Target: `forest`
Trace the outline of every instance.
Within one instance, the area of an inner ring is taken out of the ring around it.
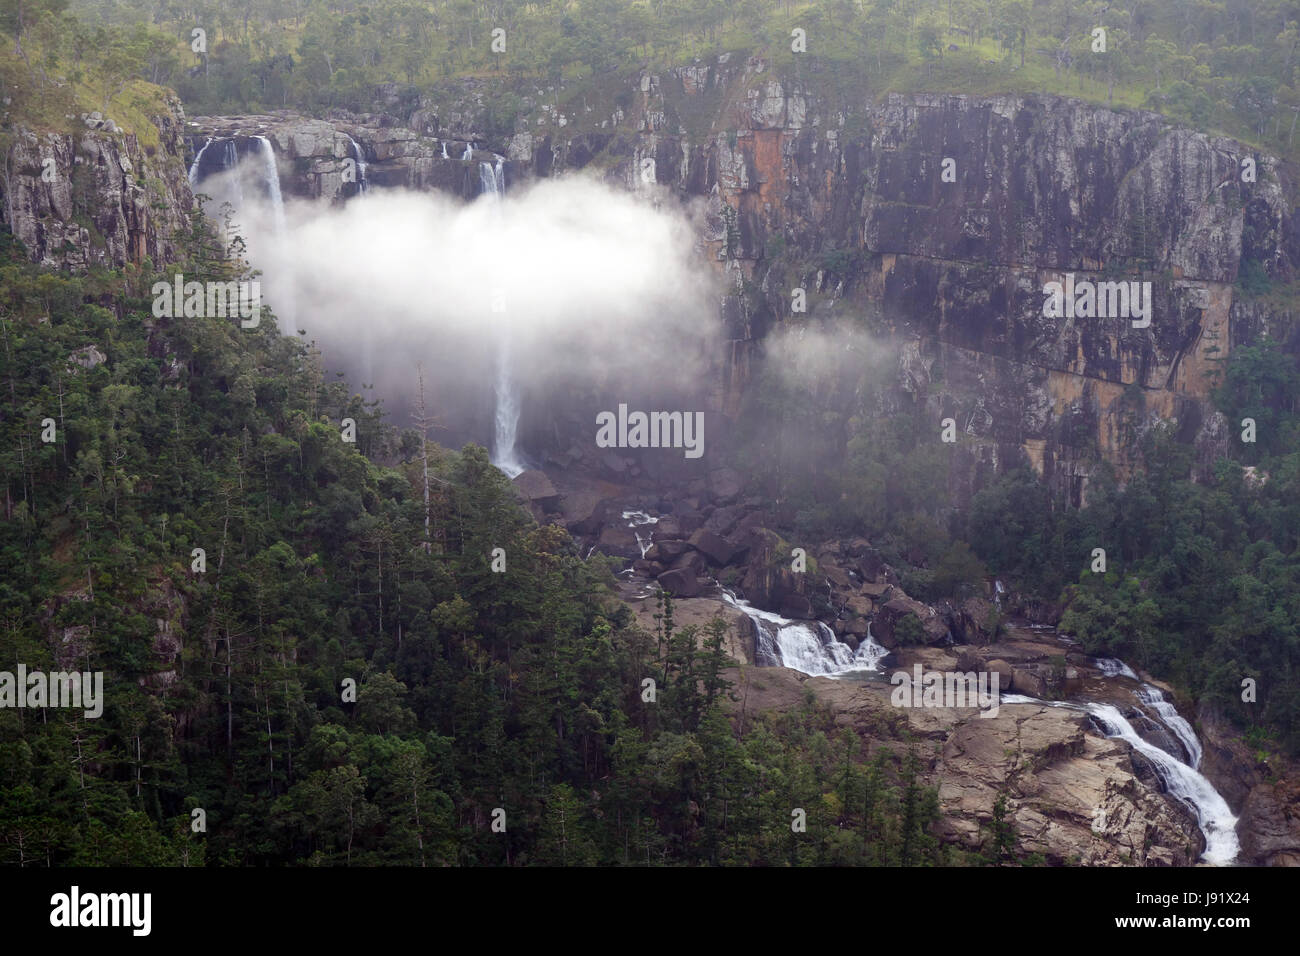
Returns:
[[[245,0],[232,4],[207,0],[5,0],[0,5],[0,28],[15,36],[32,69],[47,77],[63,75],[107,98],[136,78],[176,89],[191,113],[228,114],[283,108],[307,112],[339,107],[369,111],[376,88],[387,84],[413,98],[446,84],[487,77],[505,80],[488,94],[502,131],[510,128],[519,92],[564,82],[566,96],[579,101],[611,73],[676,65],[713,54],[761,52],[781,68],[795,68],[793,31],[802,30],[804,47],[847,96],[919,89],[1053,93],[1148,109],[1291,155],[1300,111],[1300,5],[1292,0],[970,0],[583,0],[528,2],[509,0]]]
[[[726,623],[679,629],[666,599],[653,634],[638,628],[614,593],[609,560],[581,560],[565,531],[533,522],[482,448],[442,449],[414,430],[398,431],[340,381],[324,382],[318,353],[264,322],[254,331],[225,320],[155,320],[150,311],[151,266],[75,278],[32,267],[9,239],[0,271],[0,378],[7,396],[0,437],[6,520],[0,524],[0,659],[107,672],[104,718],[86,721],[79,711],[0,711],[0,859],[9,864],[143,865],[751,864],[973,865],[1013,859],[1014,834],[994,827],[982,854],[943,849],[929,830],[937,814],[936,792],[918,782],[919,743],[865,753],[861,736],[841,730],[811,696],[796,713],[731,715],[743,690],[720,645]],[[197,224],[184,272],[226,280],[239,276]],[[43,444],[26,426],[54,409],[58,440]],[[805,811],[808,838],[794,839],[792,810]],[[491,572],[492,549],[505,549],[507,573]],[[90,341],[104,362],[71,361]],[[356,444],[342,440],[342,419],[357,422]],[[204,812],[206,833],[192,830],[195,809]],[[654,701],[645,701],[645,678],[656,681]],[[61,635],[57,661],[46,634]],[[504,833],[490,827],[500,809]]]

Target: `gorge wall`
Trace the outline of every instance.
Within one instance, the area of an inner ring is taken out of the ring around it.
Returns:
[[[964,433],[953,496],[959,503],[992,474],[1027,460],[1064,499],[1080,504],[1100,460],[1126,474],[1136,462],[1141,434],[1162,419],[1194,446],[1203,473],[1235,434],[1208,401],[1220,359],[1264,333],[1289,336],[1290,313],[1243,296],[1234,283],[1246,269],[1281,282],[1295,278],[1300,252],[1292,170],[1238,142],[1172,125],[1158,115],[1051,97],[914,94],[847,97],[814,72],[803,78],[778,77],[764,60],[720,56],[716,62],[630,77],[612,93],[522,89],[511,94],[513,121],[500,120],[501,81],[466,80],[435,102],[381,90],[382,112],[309,119],[291,113],[194,119],[183,142],[180,109],[157,119],[162,146],[147,156],[135,139],[90,118],[81,137],[19,130],[8,146],[3,188],[5,220],[37,261],[73,269],[168,256],[170,236],[187,224],[191,193],[183,171],[210,139],[239,142],[263,134],[275,144],[284,196],[345,201],[360,188],[346,173],[359,148],[368,186],[443,190],[469,199],[479,191],[479,162],[502,157],[509,187],[581,168],[630,189],[698,205],[699,248],[725,282],[720,308],[727,340],[699,397],[724,432],[739,411],[771,330],[791,320],[842,321],[871,333],[891,353],[891,380],[875,384],[880,407],[921,402],[936,423],[951,416]],[[1127,318],[1050,318],[1043,315],[1043,286],[1069,273],[1079,279],[1148,281],[1153,294],[1150,326],[1136,329]],[[520,440],[544,457],[621,477],[634,460],[573,462],[573,437],[591,438],[589,416],[556,399],[545,416],[526,410]],[[39,175],[47,154],[74,173],[51,184]],[[806,290],[806,317],[791,312],[794,289]],[[199,167],[220,162],[221,150],[207,150]],[[1243,161],[1254,166],[1254,182],[1243,179]]]
[[[483,82],[470,82],[443,103],[391,104],[395,112],[309,120],[288,114],[196,120],[193,150],[211,137],[268,134],[278,149],[286,195],[345,199],[358,188],[343,173],[356,141],[365,150],[368,183],[477,195],[479,161],[504,156],[508,184],[583,169],[634,190],[701,204],[699,247],[725,281],[721,311],[728,341],[700,398],[715,416],[735,417],[770,329],[792,319],[845,320],[890,344],[896,373],[883,390],[884,403],[923,402],[936,423],[951,415],[964,433],[961,499],[993,472],[1027,460],[1062,497],[1080,504],[1098,461],[1110,461],[1123,477],[1135,463],[1139,437],[1158,420],[1173,423],[1181,440],[1194,442],[1204,472],[1234,433],[1208,400],[1220,363],[1235,346],[1290,328],[1290,314],[1242,298],[1234,283],[1246,268],[1283,282],[1295,278],[1300,252],[1292,170],[1238,142],[1175,126],[1151,112],[1120,110],[1055,97],[900,94],[845,103],[811,79],[777,78],[761,59],[733,62],[720,61],[632,79],[606,110],[552,90],[521,96],[513,134],[491,131],[490,93]],[[1048,318],[1043,315],[1043,285],[1071,273],[1079,280],[1151,282],[1151,325],[1136,328],[1128,318]],[[523,441],[562,453],[575,429],[590,432],[588,421],[531,421],[525,416]],[[807,317],[791,312],[795,288],[806,290]],[[955,162],[945,182],[944,159]]]

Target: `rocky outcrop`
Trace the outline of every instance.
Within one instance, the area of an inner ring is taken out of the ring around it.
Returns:
[[[75,130],[14,126],[0,140],[0,220],[22,243],[31,259],[43,265],[82,273],[93,266],[110,267],[152,259],[156,264],[174,260],[177,250],[176,239],[188,229],[193,202],[184,161],[183,110],[175,97],[168,97],[163,112],[151,118],[158,144],[145,146],[136,133],[122,131],[113,121],[93,112],[82,119]]]
[[[1223,795],[1239,818],[1238,829],[1242,846],[1242,862],[1260,866],[1300,866],[1300,786],[1296,782],[1297,773],[1294,762],[1281,755],[1252,752],[1212,705],[1202,705],[1197,715],[1196,727],[1204,748],[1201,770]]]

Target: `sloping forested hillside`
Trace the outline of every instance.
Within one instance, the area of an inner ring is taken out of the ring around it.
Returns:
[[[669,604],[655,634],[634,627],[602,558],[583,563],[563,530],[535,525],[481,448],[428,448],[428,506],[421,438],[381,423],[378,409],[321,376],[313,350],[277,334],[269,320],[248,331],[226,320],[155,320],[150,311],[151,266],[78,278],[35,269],[8,240],[0,280],[4,521],[0,523],[0,659],[40,667],[105,671],[106,706],[98,721],[69,710],[0,709],[0,853],[6,863],[102,864],[832,862],[909,863],[936,860],[934,793],[918,785],[916,755],[885,750],[863,765],[857,735],[835,736],[829,716],[812,703],[779,718],[727,719],[735,673],[723,671],[722,625],[675,629]],[[229,270],[197,237],[182,268],[188,276],[221,277]],[[804,808],[813,840],[792,840],[791,812]],[[356,421],[356,443],[342,439],[346,418]],[[195,833],[196,808],[206,815],[206,833]]]

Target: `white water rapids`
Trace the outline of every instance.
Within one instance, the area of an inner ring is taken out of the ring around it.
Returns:
[[[838,639],[832,629],[818,621],[793,621],[774,613],[756,608],[724,588],[722,592],[724,600],[744,612],[756,626],[756,658],[759,666],[783,666],[814,676],[838,676],[854,672],[879,671],[880,662],[890,653],[875,641],[869,631],[856,651]]]

